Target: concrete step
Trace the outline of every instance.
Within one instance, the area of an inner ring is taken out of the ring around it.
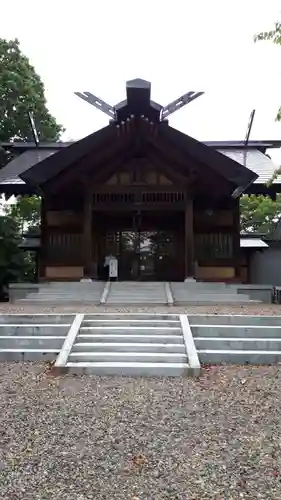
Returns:
[[[229,294],[225,293],[205,293],[205,292],[199,293],[186,293],[186,295],[181,297],[188,302],[202,301],[203,302],[209,301],[214,302],[224,302],[228,301],[235,302],[249,302],[250,299],[247,295],[241,294],[242,295],[230,293]],[[177,301],[176,296],[175,297],[175,301]]]
[[[175,362],[177,363],[159,362],[156,363],[152,362],[75,362],[67,362],[66,368],[70,374],[88,374],[104,376],[110,375],[127,376],[153,377],[157,376],[162,377],[177,376],[184,376],[192,373],[187,363]]]
[[[153,326],[116,326],[103,326],[105,327],[97,326],[82,326],[80,329],[80,333],[93,333],[106,335],[105,334],[113,333],[118,334],[118,333],[127,334],[141,334],[145,335],[150,334],[171,335],[173,334],[178,335],[182,333],[180,327],[169,327],[163,326],[159,327]]]
[[[126,342],[119,343],[117,342],[110,342],[106,341],[102,342],[80,342],[78,338],[78,340],[73,347],[72,352],[81,352],[96,353],[97,351],[102,352],[108,352],[112,351],[116,353],[118,352],[135,353],[136,351],[139,353],[181,353],[185,355],[185,344],[169,343],[164,343]]]
[[[248,325],[249,327],[258,326],[281,326],[281,316],[262,316],[254,315],[256,316],[244,315],[203,315],[197,314],[199,315],[188,315],[190,325],[214,325],[218,326],[222,325],[227,326],[233,326]]]
[[[97,291],[98,292],[86,291],[81,292],[73,290],[74,291],[69,290],[71,291],[52,292],[48,293],[45,292],[41,292],[29,294],[25,297],[29,298],[44,297],[44,298],[63,297],[75,297],[75,296],[83,298],[88,296],[93,297],[99,297],[101,296],[101,292]]]
[[[58,283],[54,283],[51,285],[40,285],[38,291],[41,292],[51,293],[55,293],[63,291],[84,291],[88,290],[93,291],[102,291],[104,288],[105,284],[104,282],[82,283],[76,282],[78,283],[73,283],[69,282],[71,283],[63,283],[65,284]]]
[[[189,287],[184,285],[178,286],[175,284],[171,284],[171,289],[175,295],[192,294],[194,293],[198,295],[202,293],[207,294],[237,294],[237,290],[235,288],[231,288],[226,286],[214,287],[215,286],[210,287],[202,286],[193,286]]]
[[[202,350],[256,350],[261,351],[265,350],[272,351],[281,351],[281,335],[280,338],[252,338],[238,337],[234,338],[228,337],[223,338],[215,337],[217,338],[209,337],[199,337],[195,338],[195,345],[197,349]]]
[[[13,324],[18,326],[19,325],[38,325],[40,326],[44,324],[51,325],[60,325],[67,326],[71,324],[75,317],[75,314],[52,314],[54,313],[46,314],[0,314],[0,327]]]
[[[0,349],[26,348],[39,349],[43,350],[44,348],[51,349],[59,350],[62,346],[64,341],[64,337],[52,336],[36,336],[38,337],[30,336],[4,336],[0,335]]]
[[[113,282],[110,287],[106,302],[107,305],[120,305],[133,304],[162,305],[167,303],[167,298],[165,284],[164,282],[145,282],[147,283],[139,282]]]
[[[47,348],[41,349],[31,348],[27,348],[21,347],[23,348],[13,348],[3,349],[5,348],[0,349],[0,361],[19,361],[23,362],[28,361],[53,361],[58,355],[61,349],[53,349]]]
[[[97,320],[83,320],[83,326],[97,326],[101,327],[120,326],[133,327],[137,326],[152,327],[161,326],[169,328],[172,327],[180,327],[180,320],[152,320],[126,319],[122,320],[110,319],[101,319]]]
[[[165,303],[167,300],[167,298],[155,294],[151,295],[147,293],[146,294],[142,294],[140,295],[136,293],[128,291],[129,292],[127,292],[123,294],[115,294],[107,297],[107,303],[114,302],[119,301],[117,302],[123,301],[121,302],[132,301],[138,301],[145,302],[149,301]]]
[[[275,364],[279,364],[281,361],[281,351],[245,350],[219,350],[215,349],[211,350],[202,349],[197,351],[201,363],[210,364],[220,364],[225,363],[242,365],[243,364],[255,364],[253,365],[264,364],[268,365]]]
[[[123,343],[130,342],[134,341],[138,343],[145,343],[152,342],[150,343],[158,342],[162,343],[184,344],[183,337],[182,335],[178,335],[146,334],[111,334],[106,333],[102,334],[79,334],[76,339],[80,342],[97,342],[101,343],[106,341],[110,342],[110,341],[114,342]]]
[[[137,362],[148,363],[146,362],[155,363],[159,362],[174,363],[187,363],[187,355],[182,353],[168,353],[144,352],[146,353],[138,352],[107,352],[71,352],[68,358],[69,362],[75,362],[79,361],[90,362],[97,362],[97,361],[106,363],[111,362],[130,362],[132,363]]]
[[[25,305],[41,304],[56,305],[57,303],[62,304],[79,304],[83,303],[83,305],[88,305],[99,304],[101,300],[97,299],[89,298],[81,300],[81,298],[77,297],[73,297],[69,298],[67,297],[63,297],[59,299],[53,298],[42,298],[44,299],[39,298],[35,299],[35,298],[31,299],[27,298],[18,300],[17,303],[18,305],[27,306]]]
[[[162,313],[158,314],[154,313],[150,314],[140,313],[129,313],[107,312],[107,313],[91,315],[87,314],[84,318],[84,323],[91,323],[95,324],[99,322],[104,322],[105,324],[110,326],[110,323],[118,324],[122,325],[127,323],[129,324],[133,323],[134,325],[139,322],[144,325],[151,323],[152,326],[157,324],[160,326],[166,323],[172,326],[177,323],[180,323],[179,314],[168,314]]]
[[[44,324],[36,326],[32,324],[12,325],[14,324],[7,324],[3,325],[0,325],[0,340],[2,336],[7,336],[16,337],[24,335],[27,336],[41,336],[39,335],[48,336],[58,336],[62,337],[66,336],[71,324],[67,325],[63,325],[53,324],[48,325]]]
[[[136,312],[132,313],[120,312],[105,312],[107,313],[85,314],[84,321],[99,321],[97,320],[114,321],[118,320],[121,321],[132,321],[140,320],[143,322],[151,321],[155,322],[160,321],[179,321],[179,314],[171,313],[150,313]]]
[[[194,337],[196,340],[196,337],[214,338],[214,337],[222,339],[225,338],[267,338],[281,338],[281,326],[273,326],[269,327],[256,325],[255,326],[245,325],[247,326],[239,325],[232,325],[228,326],[222,325],[214,325],[210,326],[204,325],[191,325],[191,330]]]

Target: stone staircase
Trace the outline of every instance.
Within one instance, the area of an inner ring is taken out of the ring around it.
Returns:
[[[225,283],[205,282],[187,281],[189,282],[172,282],[170,285],[173,298],[174,304],[179,305],[191,304],[196,305],[201,305],[225,303],[231,304],[260,302],[251,300],[249,294],[238,294],[238,285],[229,285]]]
[[[61,354],[58,358],[55,367],[59,371],[65,371],[77,374],[86,373],[100,375],[159,376],[179,376],[193,373],[195,368],[190,366],[180,315],[159,315],[133,314],[111,315],[107,313],[106,315],[81,315],[80,324],[76,325],[77,331],[71,348],[62,349]]]
[[[0,316],[0,361],[54,361],[59,354],[67,336],[74,319],[76,315],[52,314],[46,315],[42,314],[28,315],[14,314]]]
[[[29,293],[24,299],[21,299],[17,302],[24,304],[55,304],[53,305],[62,304],[81,304],[81,303],[93,305],[94,304],[99,304],[105,285],[103,281],[94,281],[92,282],[52,282],[40,284],[38,292]]]
[[[238,285],[228,285],[224,283],[205,283],[193,281],[183,283],[179,282],[140,282],[136,281],[120,282],[110,282],[95,281],[91,282],[52,282],[39,285],[38,292],[31,292],[23,299],[18,300],[16,303],[33,305],[34,304],[46,304],[50,305],[67,304],[75,304],[119,306],[130,306],[184,305],[191,304],[195,305],[216,304],[240,304],[258,302],[257,300],[251,300],[247,291],[242,294],[240,284],[240,293],[238,293]]]
[[[107,305],[133,305],[137,304],[144,305],[165,305],[168,301],[164,282],[135,282],[111,282],[110,284],[106,302]]]
[[[200,362],[204,364],[272,364],[281,363],[281,316],[266,316],[224,315],[217,316],[209,315],[189,315],[189,323]]]
[[[146,376],[163,376],[200,375],[200,364],[281,364],[281,316],[218,315],[194,314],[103,313],[90,315],[76,314],[38,314],[30,315],[16,314],[0,315],[0,361],[54,361],[54,372],[62,373],[67,372],[78,374]]]

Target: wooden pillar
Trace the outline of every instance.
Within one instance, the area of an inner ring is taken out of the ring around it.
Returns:
[[[91,273],[92,257],[92,221],[93,199],[93,195],[91,190],[87,189],[85,190],[84,207],[84,233],[83,237],[84,249],[84,275],[87,275],[89,278]]]
[[[185,218],[184,216],[185,221],[184,225],[185,243],[185,278],[194,278],[194,238],[193,215],[193,199],[187,199],[185,207]]]
[[[46,218],[46,201],[44,195],[41,198],[41,213],[40,236],[40,246],[38,258],[38,281],[44,280],[47,261],[48,255],[48,228]]]
[[[234,216],[233,225],[233,264],[235,268],[235,276],[236,278],[240,278],[240,263],[241,259],[240,258],[241,254],[240,245],[240,206],[239,199],[234,200],[233,218]]]

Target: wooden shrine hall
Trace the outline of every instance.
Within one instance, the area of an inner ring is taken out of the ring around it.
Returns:
[[[14,194],[39,194],[42,198],[41,241],[39,252],[39,280],[79,280],[85,276],[94,279],[106,279],[105,260],[110,254],[118,259],[118,280],[155,280],[181,281],[192,276],[198,280],[225,281],[239,281],[241,262],[239,211],[239,196],[246,192],[262,192],[267,189],[264,183],[257,186],[258,173],[244,165],[240,154],[244,143],[202,143],[169,126],[167,116],[202,94],[190,92],[165,108],[150,99],[151,88],[150,83],[140,79],[127,82],[125,100],[113,107],[89,93],[78,95],[108,114],[110,118],[109,125],[75,143],[12,143],[1,146],[17,149],[18,155],[0,171],[0,190],[8,196]],[[264,154],[267,147],[277,147],[274,143],[251,142],[246,146],[251,160],[254,151],[265,163],[270,160]]]

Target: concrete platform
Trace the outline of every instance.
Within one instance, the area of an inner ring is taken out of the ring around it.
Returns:
[[[38,284],[35,288],[21,287],[18,294],[13,285],[11,299],[16,304],[27,305],[65,305],[69,304],[76,305],[105,305],[110,307],[123,306],[158,306],[193,305],[226,304],[230,305],[259,303],[260,301],[271,302],[272,294],[270,287],[264,288],[256,285],[255,288],[242,285],[229,285],[225,283],[209,283],[193,281],[183,282],[152,282],[130,281],[104,282],[100,281],[84,282],[54,282]]]

